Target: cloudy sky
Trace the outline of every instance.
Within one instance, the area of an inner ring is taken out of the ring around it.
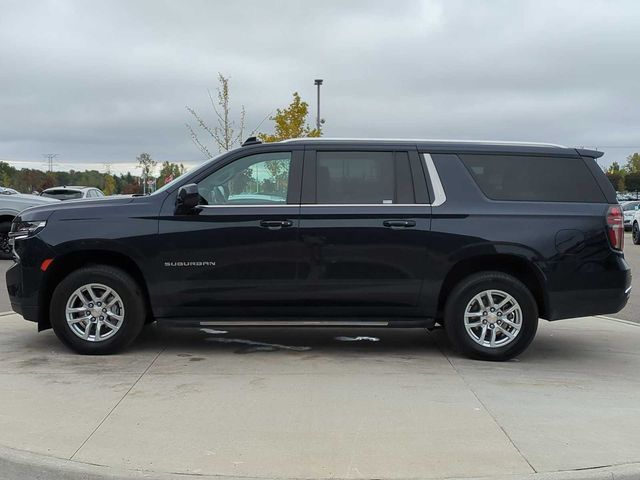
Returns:
[[[184,123],[192,120],[184,106],[190,105],[213,122],[206,89],[215,89],[218,71],[231,78],[232,106],[246,105],[248,127],[253,130],[273,109],[286,105],[296,90],[315,108],[314,78],[323,78],[322,105],[326,136],[490,139],[540,141],[602,148],[606,153],[604,163],[619,160],[640,147],[640,1],[446,0],[406,1],[232,1],[198,0],[54,1],[0,0],[0,158],[17,166],[44,166],[42,153],[58,153],[58,169],[94,167],[103,170],[107,162],[116,172],[131,168],[139,152],[148,151],[155,159],[197,164],[204,158],[191,142]]]

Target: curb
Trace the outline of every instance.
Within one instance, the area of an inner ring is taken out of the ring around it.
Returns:
[[[0,480],[139,480],[143,479],[168,480],[191,480],[195,478],[205,480],[268,480],[272,477],[240,477],[221,475],[182,474],[158,473],[149,471],[131,470],[91,464],[0,446]],[[476,477],[446,477],[430,478],[430,480],[601,480],[605,479],[614,480],[638,480],[640,476],[640,463],[630,463],[626,464],[598,467],[576,470],[526,474]],[[335,480],[340,477],[331,477]]]

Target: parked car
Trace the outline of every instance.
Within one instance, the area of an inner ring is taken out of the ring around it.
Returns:
[[[44,190],[40,195],[44,197],[54,198],[60,200],[95,198],[104,197],[104,193],[99,189],[94,187],[78,186],[64,186],[62,187],[55,187]]]
[[[640,201],[626,201],[621,203],[623,211],[624,219],[624,228],[626,232],[632,230],[632,224],[635,213],[640,207]]]
[[[623,214],[612,187],[595,161],[602,152],[543,144],[434,141],[303,139],[265,144],[252,139],[171,182],[147,196],[31,208],[14,220],[11,233],[19,261],[6,274],[12,308],[43,330],[52,327],[61,341],[80,354],[103,354],[119,351],[137,337],[145,321],[156,320],[166,325],[198,327],[255,325],[266,326],[432,327],[442,323],[452,344],[474,359],[505,360],[524,352],[536,333],[539,317],[550,320],[618,312],[626,304],[631,287],[631,270],[623,256]]]
[[[11,227],[11,223],[16,216],[25,209],[35,205],[50,204],[58,203],[58,200],[44,198],[29,194],[21,194],[12,188],[0,187],[0,259],[10,259],[13,257],[12,248],[10,244],[8,235]]]
[[[631,227],[632,235],[632,240],[634,245],[640,245],[640,209],[634,211],[634,215],[631,221],[632,229]]]

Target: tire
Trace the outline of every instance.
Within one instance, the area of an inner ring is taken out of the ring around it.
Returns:
[[[460,282],[452,291],[447,300],[445,308],[445,328],[448,337],[453,346],[465,355],[471,358],[494,361],[505,361],[517,356],[527,348],[536,334],[538,322],[538,310],[536,301],[527,287],[513,276],[500,272],[489,271],[471,275]],[[491,301],[486,293],[492,290]],[[500,308],[501,302],[505,302]]]
[[[633,244],[638,245],[640,244],[640,229],[638,223],[639,222],[634,222],[632,228],[632,238]]]
[[[10,230],[11,226],[11,222],[3,221],[5,222],[0,222],[0,259],[13,259],[13,250],[9,243],[9,239],[8,234]]]
[[[80,354],[98,355],[115,353],[130,344],[140,333],[146,318],[145,299],[140,287],[134,279],[121,269],[104,265],[93,265],[76,270],[64,278],[54,290],[50,306],[50,321],[56,336],[69,348]],[[66,307],[70,307],[75,310],[69,313]]]

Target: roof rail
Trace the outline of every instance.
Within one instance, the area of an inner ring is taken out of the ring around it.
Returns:
[[[370,141],[403,142],[417,142],[415,143],[425,142],[461,143],[497,145],[534,146],[564,148],[569,148],[565,146],[551,143],[529,142],[517,141],[501,141],[479,140],[467,140],[445,139],[420,139],[398,138],[365,138],[311,137],[303,137],[299,138],[294,138],[280,141],[280,143],[288,143],[304,141]]]

